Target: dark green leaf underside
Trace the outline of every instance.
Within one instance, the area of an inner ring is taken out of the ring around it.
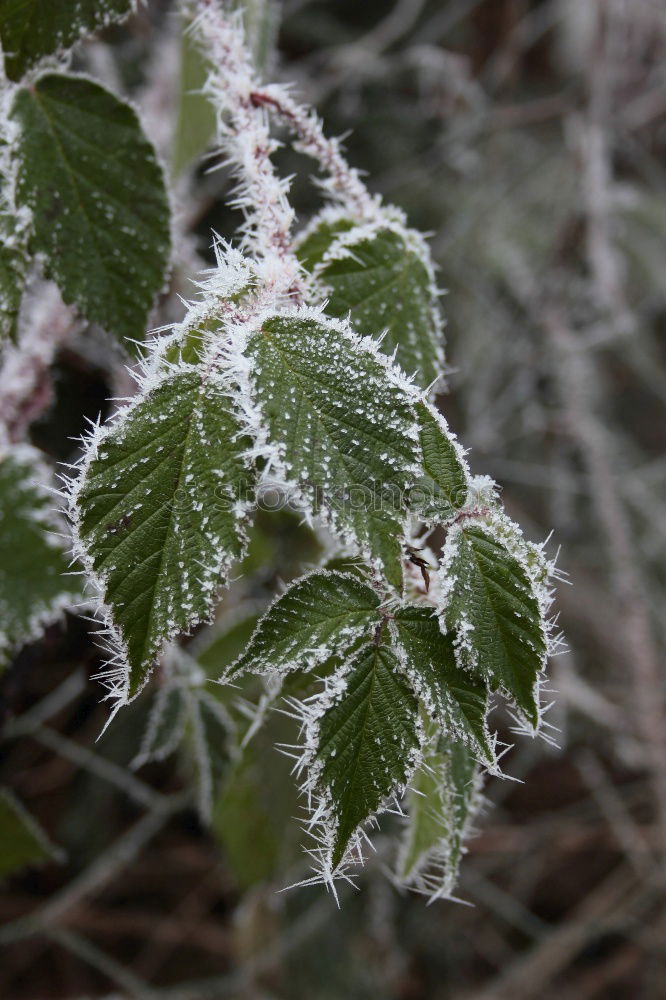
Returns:
[[[533,726],[538,724],[536,689],[537,677],[545,662],[546,646],[539,605],[531,583],[523,568],[501,543],[480,527],[470,526],[460,531],[455,553],[446,571],[452,583],[446,617],[450,629],[464,629],[464,640],[457,651],[460,663],[500,685]]]

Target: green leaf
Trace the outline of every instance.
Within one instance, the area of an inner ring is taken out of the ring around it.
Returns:
[[[84,35],[98,31],[106,26],[127,16],[134,6],[133,0],[47,0],[3,0],[0,4],[0,37],[4,54],[5,74],[12,80],[17,81],[42,58],[72,46]]]
[[[51,478],[37,451],[27,446],[19,446],[0,457],[0,667],[20,644],[38,635],[43,624],[55,619],[64,607],[80,600],[81,595],[72,577],[63,576],[70,570],[65,542],[55,534],[65,527],[51,512],[55,502],[47,487]]]
[[[527,572],[516,558],[485,528],[473,524],[457,530],[447,545],[445,561],[440,571],[449,593],[444,613],[448,629],[457,631],[456,651],[458,662],[464,668],[478,673],[501,687],[535,728],[538,724],[537,679],[546,662],[547,646],[539,602]]]
[[[334,654],[343,654],[363,635],[370,637],[379,619],[377,612],[380,601],[376,593],[354,575],[337,572],[317,571],[294,582],[285,593],[274,602],[259,622],[246,650],[228,671],[227,678],[232,678],[245,671],[258,673],[276,670],[284,673],[300,669],[309,670],[323,663]]]
[[[62,852],[51,844],[42,829],[23,807],[9,790],[0,789],[0,841],[2,848],[0,855],[0,879],[8,876],[26,867],[64,858]]]
[[[176,750],[182,739],[187,721],[187,703],[183,685],[166,683],[159,690],[153,701],[140,750],[132,764],[133,768],[138,768],[149,762],[165,760]]]
[[[418,702],[401,674],[398,660],[386,646],[366,645],[355,657],[345,678],[345,689],[317,721],[316,760],[320,768],[316,782],[329,804],[330,819],[334,826],[334,839],[332,847],[332,868],[337,868],[357,828],[374,814],[391,793],[400,789],[407,781],[419,742],[417,723]]]
[[[446,730],[450,737],[465,742],[488,763],[494,763],[495,757],[490,741],[486,721],[488,698],[485,685],[471,674],[459,667],[456,661],[452,634],[443,635],[433,608],[409,606],[395,611],[394,622],[399,641],[407,660],[406,671],[433,720]]]
[[[133,109],[102,87],[85,78],[49,74],[41,77],[28,89],[18,90],[11,114],[22,128],[18,144],[17,205],[27,206],[33,213],[35,249],[44,255],[47,273],[57,281],[65,302],[76,304],[85,317],[120,337],[141,339],[155,298],[163,284],[170,253],[169,210],[162,169]]]
[[[199,814],[204,822],[210,823],[212,819],[214,804],[224,781],[228,776],[232,765],[231,750],[231,740],[234,730],[233,722],[221,703],[211,694],[200,687],[191,689],[187,692],[191,755]]]
[[[317,217],[301,237],[297,244],[297,254],[305,269],[310,272],[321,262],[334,241],[335,237],[353,228],[354,224],[352,220],[325,209],[321,216]]]
[[[396,353],[396,360],[405,372],[416,375],[416,382],[423,388],[428,388],[443,372],[443,338],[438,316],[433,280],[428,264],[427,249],[416,242],[416,234],[383,228],[368,236],[366,227],[360,227],[357,236],[353,230],[336,240],[314,273],[328,293],[327,314],[336,317],[350,316],[351,323],[360,334],[375,337],[386,332],[380,348],[388,354]]]
[[[6,338],[16,341],[18,317],[25,284],[26,274],[29,261],[27,251],[27,228],[24,220],[21,220],[2,204],[2,191],[0,191],[0,342]]]
[[[344,326],[310,318],[276,317],[265,320],[259,331],[250,338],[247,351],[257,367],[253,373],[255,397],[271,441],[290,481],[298,484],[302,502],[314,512],[325,514],[339,533],[351,536],[381,564],[389,584],[401,588],[401,542],[406,488],[417,470],[415,432],[411,393],[393,370],[365,341],[359,341]]]
[[[0,215],[0,239],[3,243],[0,247],[0,341],[5,338],[16,340],[17,323],[24,287],[28,260],[23,247],[13,243],[12,232],[12,221],[5,215]]]
[[[209,372],[206,380],[194,371],[171,376],[123,411],[118,421],[103,428],[73,497],[80,541],[88,562],[100,580],[104,599],[111,609],[111,623],[130,668],[124,695],[131,697],[140,691],[165,641],[208,618],[229,566],[244,553],[247,496],[254,479],[244,455],[249,445],[230,402],[228,386]]]
[[[424,475],[418,478],[410,495],[410,505],[426,521],[444,521],[450,518],[466,504],[468,493],[468,485],[466,469],[460,452],[457,448],[443,419],[433,407],[419,400],[415,406],[419,428],[419,438]]]
[[[424,761],[412,777],[408,797],[408,825],[398,861],[398,875],[402,881],[433,898],[445,898],[450,896],[456,884],[460,862],[464,849],[464,842],[470,831],[470,825],[481,804],[480,788],[481,780],[476,763],[469,747],[459,742],[446,742],[434,733]]]

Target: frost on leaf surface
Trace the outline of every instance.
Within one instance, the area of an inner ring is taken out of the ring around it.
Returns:
[[[73,45],[84,34],[96,31],[126,16],[134,6],[133,0],[46,0],[2,0],[0,7],[0,37],[4,54],[6,75],[12,80],[17,80],[43,57]]]
[[[0,856],[0,879],[29,866],[43,864],[53,860],[62,860],[62,852],[50,843],[45,833],[34,818],[30,815],[9,790],[0,788],[0,841],[2,845]]]
[[[245,670],[257,673],[275,670],[282,672],[301,669],[307,670],[323,663],[333,655],[342,655],[356,642],[365,635],[370,637],[378,619],[377,612],[380,600],[373,590],[354,576],[338,572],[323,571],[313,573],[293,583],[286,592],[274,602],[260,621],[245,652],[229,669],[228,677],[233,677]]]
[[[119,421],[105,427],[91,447],[90,457],[72,498],[82,554],[100,582],[103,599],[110,608],[110,623],[130,668],[122,695],[131,697],[141,689],[164,642],[208,617],[230,564],[244,553],[247,490],[252,486],[252,472],[243,456],[250,442],[241,436],[241,428],[229,398],[229,387],[217,376],[186,372],[171,376],[121,414]]]
[[[328,820],[333,829],[331,848],[331,865],[334,870],[343,858],[354,834],[363,823],[378,811],[387,797],[401,789],[407,781],[419,742],[416,699],[401,674],[398,660],[388,647],[368,644],[356,654],[345,677],[344,688],[317,721],[315,760],[318,769],[316,783],[327,806]]]
[[[390,584],[401,587],[400,539],[402,532],[404,493],[416,470],[416,437],[410,387],[368,341],[357,338],[342,324],[297,316],[278,316],[265,320],[249,340],[247,350],[254,363],[254,393],[271,441],[290,480],[297,482],[303,502],[315,513],[323,513],[340,533],[354,537],[361,547],[379,562]]]
[[[398,877],[408,885],[434,898],[450,897],[456,883],[460,863],[464,850],[464,840],[469,835],[471,823],[483,802],[480,793],[481,777],[470,748],[460,742],[449,742],[433,731],[424,760],[411,779],[407,800],[408,822],[398,860]]]
[[[2,204],[2,194],[0,190],[0,342],[5,338],[16,339],[17,320],[23,293],[28,262],[24,224]]]
[[[56,520],[52,511],[54,500],[47,487],[50,477],[37,452],[30,447],[20,446],[0,456],[0,666],[19,645],[38,634],[41,626],[56,617],[64,607],[81,599],[72,576],[63,576],[69,569],[69,560],[66,551],[66,543],[55,533],[65,526]]]
[[[121,338],[142,339],[150,309],[163,283],[170,252],[170,221],[163,174],[153,148],[145,136],[134,110],[101,86],[85,78],[49,74],[41,77],[28,89],[18,90],[11,114],[22,128],[16,151],[18,159],[16,202],[32,210],[35,249],[45,256],[47,274],[55,279],[66,302],[76,304],[84,316]]]
[[[466,466],[462,450],[452,437],[441,415],[430,405],[420,401],[415,406],[418,423],[423,474],[418,478],[410,497],[411,506],[426,521],[440,521],[449,519],[464,506],[468,495],[468,483]]]
[[[539,600],[526,570],[514,555],[485,527],[473,524],[462,528],[454,528],[445,550],[445,559],[440,571],[447,594],[444,616],[447,628],[457,632],[456,655],[461,666],[484,677],[503,690],[533,727],[539,726],[539,713],[537,691],[539,673],[546,666],[547,644]]]
[[[406,671],[434,721],[444,728],[448,736],[466,742],[484,761],[492,764],[495,758],[486,724],[488,705],[487,691],[482,681],[460,667],[456,661],[452,634],[443,634],[433,608],[409,606],[396,610],[394,622],[400,644],[406,656]]]
[[[330,210],[324,210],[321,216],[318,216],[302,235],[297,246],[297,256],[307,271],[311,271],[321,262],[336,236],[353,228],[354,224],[353,220],[337,213],[331,214]]]
[[[405,372],[415,375],[416,382],[425,389],[443,374],[443,337],[428,252],[420,237],[401,227],[362,226],[337,236],[333,224],[327,225],[334,238],[322,261],[315,268],[315,274],[327,294],[326,312],[333,317],[349,317],[360,334],[375,337],[385,333],[380,348],[389,355],[395,351],[396,360]],[[313,232],[310,238],[310,248],[316,236]],[[304,243],[311,256],[313,251]],[[323,238],[325,230],[318,235]]]
[[[15,240],[16,233],[15,222],[9,215],[0,211],[0,292],[0,341],[5,338],[16,339],[16,329],[18,316],[24,285],[27,266],[27,258],[24,247]]]

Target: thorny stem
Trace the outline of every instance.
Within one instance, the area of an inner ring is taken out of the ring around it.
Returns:
[[[366,219],[376,205],[362,180],[358,171],[347,163],[341,151],[340,141],[336,138],[329,138],[324,134],[322,122],[314,111],[307,109],[295,102],[283,88],[273,85],[252,91],[250,98],[255,107],[268,107],[282,118],[298,137],[297,149],[316,160],[329,177],[322,185],[328,195],[349,210],[351,214],[360,219]]]
[[[245,214],[245,247],[256,254],[264,266],[264,279],[278,294],[283,293],[298,301],[302,298],[303,283],[298,262],[293,250],[291,232],[296,215],[287,198],[288,182],[278,177],[270,158],[280,144],[271,137],[267,112],[252,101],[251,96],[260,86],[253,69],[239,18],[226,14],[215,0],[193,0],[191,5],[196,15],[191,30],[198,43],[208,56],[212,69],[203,89],[215,108],[219,141],[239,180],[236,204]]]

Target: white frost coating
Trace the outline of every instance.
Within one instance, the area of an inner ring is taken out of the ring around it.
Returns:
[[[458,545],[464,528],[475,527],[482,529],[504,547],[518,562],[528,578],[539,609],[539,626],[545,649],[540,665],[536,683],[535,700],[538,711],[538,722],[535,728],[521,716],[512,716],[516,724],[512,732],[533,737],[538,733],[548,739],[541,731],[545,724],[543,718],[550,705],[543,705],[541,697],[545,672],[549,658],[560,651],[563,641],[561,634],[555,631],[555,623],[549,616],[554,596],[551,580],[559,578],[555,558],[546,557],[545,548],[548,540],[539,544],[528,542],[517,524],[511,520],[501,508],[495,505],[463,512],[449,529],[438,573],[440,603],[438,609],[443,629],[450,595],[456,582],[451,570],[458,553]],[[459,664],[462,668],[478,665],[477,650],[469,637],[474,628],[471,622],[466,622],[463,617],[456,625],[457,636],[454,643]],[[488,477],[478,477],[471,482],[485,498],[492,498],[494,484]]]
[[[66,556],[68,548],[69,535],[67,523],[53,505],[54,496],[53,476],[38,450],[27,444],[8,445],[0,441],[0,464],[9,461],[17,468],[23,467],[25,474],[22,487],[34,496],[38,504],[30,509],[23,506],[20,514],[33,522],[41,529],[42,538],[46,544]],[[67,581],[63,576],[61,592],[45,601],[34,593],[32,611],[28,620],[23,622],[18,636],[0,626],[0,662],[14,651],[19,643],[24,644],[38,639],[45,627],[57,621],[65,610],[72,610],[81,604],[81,590],[74,586],[67,588]],[[11,609],[2,607],[0,601],[0,619],[8,629],[11,622]],[[0,524],[3,518],[2,507],[0,503]]]
[[[18,162],[14,154],[20,133],[19,125],[10,116],[11,109],[18,87],[5,80],[0,82],[0,214],[6,212],[13,217],[16,223],[15,231],[11,234],[6,234],[3,241],[5,246],[11,247],[20,243],[31,223],[31,213],[27,207],[17,208],[15,196]]]
[[[301,291],[300,267],[291,247],[291,231],[296,216],[288,200],[289,180],[277,176],[269,157],[280,145],[270,134],[267,111],[253,102],[252,94],[260,88],[244,36],[240,14],[227,14],[215,0],[192,0],[190,6],[196,15],[190,31],[208,57],[212,68],[203,89],[216,111],[218,139],[229,166],[234,170],[239,182],[234,204],[245,213],[244,248],[253,252],[274,268],[274,281],[279,291]]]
[[[315,583],[348,584],[358,591],[369,587],[355,575],[336,570],[318,569],[291,581],[287,590],[273,601],[258,621],[245,652],[226,669],[219,682],[223,684],[243,672],[283,676],[300,669],[314,670],[337,653],[342,654],[357,639],[366,634],[371,639],[372,629],[371,621],[379,621],[379,611],[374,607],[352,606],[347,594],[343,594],[343,603],[335,606],[339,613],[329,618],[324,616],[337,595],[331,591],[322,608],[317,609],[318,619],[314,622],[307,617],[313,606],[313,597],[303,585]],[[266,626],[273,622],[284,627],[286,637],[280,640],[278,650],[265,639]],[[299,606],[302,610],[302,625],[301,634],[288,633]],[[303,632],[321,639],[316,645],[303,646]],[[251,662],[243,663],[250,649],[254,651]],[[328,643],[321,638],[326,632],[330,633]],[[345,614],[348,620],[340,620]]]
[[[439,378],[429,387],[428,396],[432,397],[437,386],[442,390],[442,382],[446,374],[444,320],[438,301],[443,293],[437,284],[434,264],[427,241],[422,234],[408,226],[405,214],[395,206],[382,206],[374,203],[363,218],[363,223],[336,235],[319,264],[315,267],[313,277],[324,296],[330,295],[332,290],[326,284],[322,273],[330,262],[354,257],[354,247],[365,241],[374,239],[383,230],[388,230],[403,240],[408,249],[416,256],[426,271],[428,278],[428,292],[432,305],[432,319],[434,327],[432,342],[436,365],[440,373]],[[315,221],[324,222],[332,225],[348,216],[344,210],[326,209],[309,224],[300,238],[301,242],[316,229]]]
[[[299,782],[299,791],[305,797],[306,815],[303,827],[313,845],[305,851],[310,857],[313,875],[289,887],[323,884],[331,891],[337,902],[336,881],[346,881],[355,887],[353,872],[363,866],[368,848],[373,849],[369,833],[378,827],[377,817],[388,812],[403,815],[399,803],[415,771],[423,763],[426,734],[421,718],[415,720],[418,746],[407,755],[405,762],[405,782],[396,785],[369,817],[358,826],[351,836],[342,858],[335,868],[332,859],[337,830],[337,807],[331,794],[319,784],[323,765],[318,753],[320,721],[326,712],[344,697],[357,654],[353,654],[332,676],[322,679],[322,689],[314,695],[301,701],[296,698],[285,699],[289,715],[299,723],[300,739],[297,745],[282,748],[284,753],[294,760],[293,772]]]
[[[134,770],[151,761],[164,760],[189,738],[197,775],[197,801],[199,813],[203,822],[211,822],[215,789],[213,757],[217,753],[228,754],[230,760],[238,757],[236,742],[236,725],[226,708],[205,689],[206,678],[198,663],[186,652],[176,645],[171,645],[164,651],[162,684],[153,703],[139,753],[131,763]],[[214,736],[215,745],[211,747],[205,715],[220,729]]]
[[[360,221],[371,218],[378,212],[381,202],[380,195],[371,195],[361,179],[359,171],[349,166],[343,154],[340,138],[325,136],[322,122],[314,111],[299,104],[292,98],[288,87],[274,84],[262,88],[254,93],[253,98],[256,103],[273,111],[284,121],[297,136],[294,148],[316,160],[327,176],[317,182],[325,196],[343,207],[343,214]]]
[[[53,37],[53,53],[41,56],[37,64],[29,69],[24,75],[23,82],[30,82],[38,75],[48,69],[65,70],[70,61],[70,52],[86,35],[101,31],[113,24],[119,24],[125,21],[136,11],[138,6],[144,0],[128,0],[126,13],[120,13],[108,7],[106,0],[97,0],[94,25],[91,29],[84,21],[75,22],[71,19],[68,23],[68,28],[75,28],[73,41],[65,42],[66,33],[56,27],[56,31]]]
[[[395,877],[398,884],[427,897],[430,903],[439,900],[459,901],[453,894],[457,881],[459,864],[467,849],[463,843],[476,833],[474,824],[487,802],[482,794],[483,778],[480,772],[475,772],[465,793],[465,817],[462,824],[456,825],[456,808],[459,804],[460,794],[447,770],[448,760],[437,761],[426,755],[423,765],[438,782],[438,791],[426,801],[420,795],[418,803],[413,801],[417,793],[412,792],[412,802],[397,860]],[[428,810],[428,821],[441,830],[441,837],[413,859],[415,833],[412,812],[421,809]]]
[[[444,702],[438,700],[421,672],[416,669],[401,640],[399,631],[393,619],[389,617],[388,626],[392,641],[391,648],[398,660],[403,674],[419,698],[431,719],[436,720],[442,735],[466,745],[483,771],[494,776],[502,776],[497,749],[499,742],[497,733],[489,730],[488,719],[493,707],[492,699],[487,697],[483,726],[483,737],[491,752],[490,758],[484,753],[478,741],[472,734],[469,724],[462,724],[459,720],[461,709],[450,692],[446,692]],[[419,603],[431,609],[433,617],[439,618],[437,607],[433,606],[436,599],[431,593],[422,597],[421,603],[411,600],[402,602],[402,607],[413,606]]]
[[[236,727],[233,720],[223,705],[208,692],[202,689],[196,690],[190,689],[187,693],[189,712],[197,774],[197,804],[199,813],[204,823],[210,823],[213,811],[215,787],[215,780],[213,758],[216,753],[228,751],[231,759],[238,759],[238,753],[235,742]],[[204,716],[206,712],[222,732],[214,733],[215,746],[210,746]]]

